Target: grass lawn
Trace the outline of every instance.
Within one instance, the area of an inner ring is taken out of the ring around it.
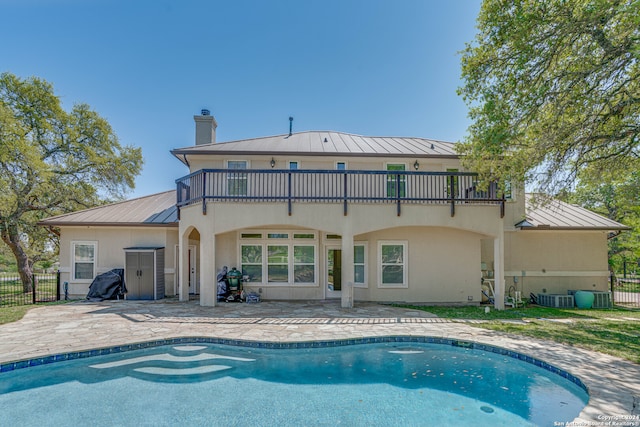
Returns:
[[[21,305],[23,306],[19,306],[3,307],[0,310],[0,325],[2,324],[14,322],[18,320],[22,319],[28,310],[34,306]]]
[[[477,319],[486,321],[472,325],[478,327],[523,336],[553,341],[616,356],[640,364],[640,310],[632,310],[620,308],[606,309],[561,309],[535,306],[499,311],[493,309],[487,314],[482,307],[474,307],[404,306],[429,312],[443,318],[458,319]],[[560,322],[556,319],[570,319],[570,322]],[[523,320],[523,322],[508,322],[515,319]]]

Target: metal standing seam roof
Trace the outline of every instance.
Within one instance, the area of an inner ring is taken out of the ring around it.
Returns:
[[[553,199],[546,201],[536,201],[534,194],[527,194],[525,198],[525,203],[526,219],[515,225],[521,229],[578,230],[602,230],[606,231],[627,230],[631,228],[582,207]]]
[[[371,137],[338,132],[316,131],[309,131],[289,134],[234,141],[206,144],[175,149],[170,152],[187,165],[187,155],[209,154],[213,155],[234,154],[302,155],[317,156],[400,157],[410,156],[458,158],[454,143],[421,138],[405,137]]]
[[[40,222],[39,225],[54,226],[90,225],[107,226],[178,226],[175,190],[164,192],[78,211],[48,218]]]

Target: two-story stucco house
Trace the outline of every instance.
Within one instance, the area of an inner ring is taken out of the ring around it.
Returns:
[[[62,280],[68,282],[71,295],[84,296],[95,275],[113,268],[127,268],[127,285],[133,297],[154,298],[177,294],[182,302],[195,293],[203,306],[216,306],[216,273],[223,265],[242,271],[245,290],[257,292],[266,300],[321,300],[339,297],[346,308],[356,301],[387,301],[444,304],[478,304],[481,300],[481,276],[489,277],[495,285],[496,306],[502,309],[506,290],[513,287],[522,293],[565,293],[570,289],[608,290],[607,234],[627,227],[574,205],[556,202],[539,207],[530,206],[528,197],[514,185],[508,194],[499,193],[495,184],[481,191],[474,174],[463,170],[453,143],[417,138],[395,137],[367,137],[345,133],[311,131],[221,143],[215,141],[217,122],[206,110],[196,117],[196,144],[170,152],[192,172],[176,181],[176,190],[50,218],[41,224],[59,227]],[[145,274],[145,267],[155,282],[153,290],[141,291],[136,281]]]

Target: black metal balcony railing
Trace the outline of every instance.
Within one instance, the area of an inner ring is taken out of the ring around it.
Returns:
[[[240,169],[203,169],[176,180],[177,186],[177,208],[202,202],[203,213],[206,214],[206,205],[208,201],[221,202],[286,202],[288,206],[288,214],[292,215],[292,205],[297,202],[332,203],[342,203],[345,216],[348,211],[348,203],[394,203],[397,207],[397,216],[401,214],[401,204],[450,204],[451,216],[455,216],[455,206],[461,204],[499,204],[501,216],[504,216],[505,194],[498,194],[498,186],[494,183],[490,184],[487,190],[478,190],[477,174],[464,172],[367,171],[359,170],[338,171],[334,170],[262,170]]]

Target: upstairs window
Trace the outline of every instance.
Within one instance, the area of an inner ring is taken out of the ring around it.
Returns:
[[[456,199],[460,197],[459,188],[459,177],[457,176],[453,176],[453,181],[451,181],[451,179],[448,175],[447,180],[448,178],[447,187],[447,197],[451,197],[452,193]],[[449,168],[445,171],[452,173],[456,173],[460,171],[458,170],[459,169]],[[453,188],[451,188],[451,182],[453,182]]]
[[[227,161],[227,169],[229,169],[227,176],[227,191],[229,196],[246,196],[248,193],[248,187],[247,183],[248,179],[246,172],[240,172],[247,169],[247,161]]]
[[[387,192],[387,197],[391,198],[402,197],[406,197],[406,175],[389,174],[387,177],[387,184],[386,188]],[[405,171],[405,164],[387,164],[387,171]]]

